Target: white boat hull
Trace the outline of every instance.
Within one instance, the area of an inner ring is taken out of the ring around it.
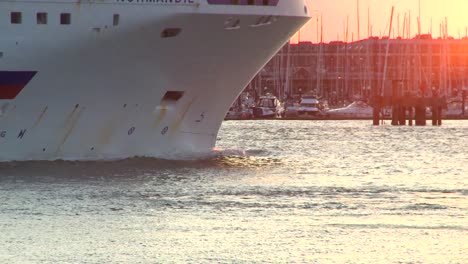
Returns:
[[[6,25],[6,37],[0,35],[0,72],[7,74],[14,72],[35,72],[34,76],[14,99],[0,99],[0,161],[21,160],[47,160],[64,159],[79,160],[102,159],[117,159],[135,156],[145,156],[174,159],[209,153],[214,147],[218,130],[230,105],[255,74],[309,17],[288,6],[283,17],[280,11],[260,11],[278,13],[273,24],[259,27],[250,27],[258,18],[260,14],[241,14],[245,7],[233,7],[232,11],[241,22],[240,28],[227,30],[224,23],[234,14],[220,12],[202,1],[195,6],[157,7],[149,5],[70,3],[60,5],[53,3],[40,3],[16,2],[17,8],[26,10],[23,15],[35,18],[35,12],[40,7],[51,13],[58,13],[65,9],[72,14],[74,23],[68,26],[54,25],[33,25],[34,29],[25,25]],[[161,38],[161,32],[166,28],[182,28],[180,35],[172,38]],[[167,91],[180,91],[183,95],[178,101],[162,100]],[[0,3],[0,17],[9,16],[9,3]],[[113,13],[119,13],[121,22],[118,26],[111,26]],[[224,6],[223,12],[230,8]]]

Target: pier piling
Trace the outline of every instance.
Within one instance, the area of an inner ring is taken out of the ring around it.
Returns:
[[[390,123],[394,126],[400,125],[399,124],[399,119],[400,111],[400,107],[398,105],[394,105],[392,108],[392,123]]]
[[[373,108],[373,125],[375,126],[379,126],[380,124],[380,106],[379,108],[376,104]]]
[[[401,126],[405,126],[406,124],[406,107],[402,106],[401,106],[399,110],[400,110],[399,113],[399,125]]]
[[[465,100],[467,96],[467,92],[468,91],[464,90],[462,92],[462,117],[465,117]]]
[[[433,126],[437,126],[438,124],[438,107],[432,107],[432,124]]]
[[[391,124],[394,126],[402,126],[406,125],[406,120],[408,120],[408,125],[413,127],[413,124],[417,126],[427,126],[427,119],[430,118],[433,126],[438,126],[442,125],[442,110],[446,105],[446,97],[441,97],[437,94],[435,94],[431,97],[426,97],[406,95],[407,96],[394,98],[391,96],[374,96],[373,107],[373,125],[378,126],[382,117],[381,114],[381,110],[390,107],[392,108],[391,113]],[[429,108],[432,110],[432,116],[426,116],[426,109]]]
[[[409,126],[413,126],[413,107],[409,106],[411,107],[408,107],[408,124]]]

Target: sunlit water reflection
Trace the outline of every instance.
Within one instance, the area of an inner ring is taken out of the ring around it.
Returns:
[[[0,260],[4,263],[55,263],[59,262],[116,263],[468,263],[468,183],[468,121],[446,121],[442,127],[371,127],[368,121],[307,122],[289,121],[243,121],[224,123],[218,137],[218,147],[211,158],[189,161],[171,161],[141,158],[107,162],[33,162],[0,164]]]

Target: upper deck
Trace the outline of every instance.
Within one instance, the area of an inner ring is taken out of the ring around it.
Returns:
[[[108,5],[110,8],[119,6],[123,6],[141,8],[158,8],[184,13],[230,14],[243,15],[264,15],[300,17],[310,17],[309,12],[309,0],[0,0],[0,9],[4,6],[11,8],[24,8],[43,5],[64,5],[69,4],[77,7],[95,5]]]

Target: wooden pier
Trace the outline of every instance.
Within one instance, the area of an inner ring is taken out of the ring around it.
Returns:
[[[382,112],[383,109],[391,109],[391,115],[392,125],[397,125],[401,126],[408,125],[413,125],[413,121],[416,126],[425,126],[427,121],[426,110],[429,107],[432,113],[430,117],[432,121],[432,126],[438,126],[442,125],[442,109],[446,108],[447,106],[446,98],[435,95],[431,97],[406,96],[400,97],[380,96],[376,95],[372,103],[374,108],[373,115],[373,125],[378,126],[383,117]]]

